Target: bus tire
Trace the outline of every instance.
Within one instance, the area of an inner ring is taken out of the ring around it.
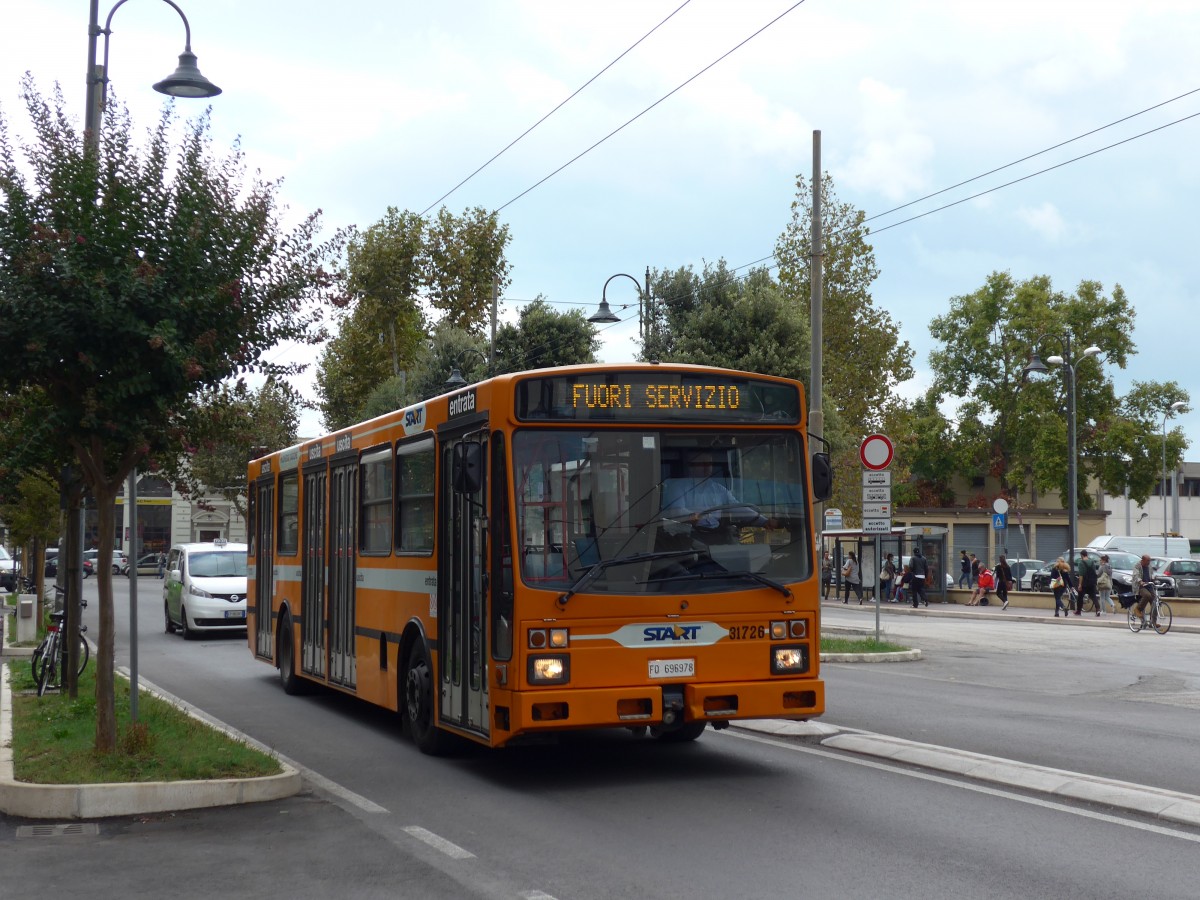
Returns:
[[[682,725],[670,730],[656,732],[655,736],[661,743],[683,743],[693,741],[700,737],[706,727],[707,722],[686,722]]]
[[[433,672],[423,641],[417,639],[410,648],[404,670],[404,709],[405,725],[417,748],[427,755],[441,755],[445,748],[444,734],[437,728],[434,718]]]
[[[278,658],[281,685],[285,693],[291,696],[297,696],[309,693],[307,682],[297,675],[292,620],[290,614],[285,614],[279,626],[277,660]]]

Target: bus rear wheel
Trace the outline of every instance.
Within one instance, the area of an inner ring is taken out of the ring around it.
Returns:
[[[422,640],[416,640],[410,649],[404,671],[404,688],[403,692],[405,724],[416,746],[424,753],[437,756],[444,751],[445,739],[434,722],[433,671]]]
[[[278,639],[278,660],[281,685],[285,693],[292,696],[298,696],[308,693],[308,683],[297,675],[295,664],[295,654],[293,634],[293,623],[290,615],[285,614],[279,626]]]

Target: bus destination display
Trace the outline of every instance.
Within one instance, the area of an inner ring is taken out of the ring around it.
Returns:
[[[516,389],[517,418],[525,421],[564,420],[588,421],[659,422],[796,423],[800,421],[799,390],[790,385],[717,375],[713,373],[661,372],[606,373],[594,376],[576,374],[529,379],[518,382]]]

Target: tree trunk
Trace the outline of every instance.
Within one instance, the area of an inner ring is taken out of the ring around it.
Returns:
[[[115,676],[114,671],[115,625],[112,578],[112,557],[115,534],[114,516],[115,512],[115,490],[107,483],[92,485],[98,515],[99,537],[99,553],[96,561],[99,599],[99,637],[96,661],[96,708],[97,712],[95,742],[97,752],[113,752],[116,748],[117,729],[115,711]]]

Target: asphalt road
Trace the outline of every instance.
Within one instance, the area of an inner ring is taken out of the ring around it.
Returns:
[[[333,693],[295,699],[282,694],[271,668],[253,661],[242,638],[187,641],[163,633],[159,582],[140,580],[140,674],[305,766],[311,793],[283,802],[134,821],[101,821],[96,837],[15,840],[13,821],[0,828],[0,880],[52,872],[58,886],[86,884],[94,897],[329,897],[692,898],[862,897],[915,898],[1193,898],[1200,883],[1200,830],[1168,826],[1095,807],[1079,806],[829,750],[813,740],[777,739],[746,731],[708,732],[693,745],[669,746],[621,732],[584,733],[553,744],[496,751],[468,749],[448,759],[425,758],[400,736],[393,717]],[[1152,739],[1171,751],[1195,745],[1197,711],[1183,702],[1193,686],[1200,635],[1066,634],[1099,630],[934,619],[894,626],[927,651],[923,663],[826,667],[832,723],[1079,770],[1080,756],[1122,757],[1112,771],[1200,791],[1192,759],[1143,766],[1124,749]],[[1171,673],[1183,686],[1160,699],[1130,696],[1144,670],[1154,686]],[[118,595],[118,664],[125,664],[125,628]]]

